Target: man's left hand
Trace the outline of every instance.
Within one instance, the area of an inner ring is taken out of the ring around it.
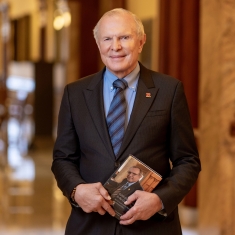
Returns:
[[[120,218],[120,224],[124,225],[128,225],[133,223],[137,220],[146,220],[162,209],[162,202],[158,195],[151,193],[143,191],[137,190],[131,195],[130,195],[125,203],[125,205],[129,205],[133,202],[135,202],[134,206],[127,212],[123,215]]]

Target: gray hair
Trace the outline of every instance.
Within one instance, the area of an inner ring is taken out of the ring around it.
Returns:
[[[109,11],[104,14],[101,18],[96,25],[93,30],[94,37],[97,43],[98,39],[98,36],[99,26],[102,18],[106,16],[111,16],[116,15],[127,14],[131,16],[134,20],[136,24],[136,32],[138,37],[140,38],[145,34],[144,29],[144,27],[141,20],[136,15],[129,11],[125,9],[121,8],[116,8],[114,9]]]

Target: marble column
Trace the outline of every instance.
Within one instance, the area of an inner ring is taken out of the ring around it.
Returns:
[[[200,131],[199,146],[202,165],[202,171],[199,178],[199,234],[204,235],[235,235],[235,222],[234,218],[235,202],[235,138],[234,133],[235,109],[235,0],[201,0],[200,47],[200,96],[199,100],[200,114],[199,123]]]

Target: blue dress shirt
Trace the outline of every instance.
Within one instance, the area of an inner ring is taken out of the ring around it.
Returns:
[[[126,80],[128,84],[128,88],[125,89],[124,93],[126,100],[127,104],[127,108],[125,124],[125,128],[126,130],[128,124],[133,107],[136,94],[138,81],[140,72],[140,67],[138,62],[137,65],[133,71],[125,77],[122,79]],[[113,82],[119,77],[117,77],[110,71],[106,68],[106,70],[104,74],[104,79],[103,92],[104,104],[105,116],[107,117],[110,105],[113,98],[115,92],[115,88],[113,88]]]

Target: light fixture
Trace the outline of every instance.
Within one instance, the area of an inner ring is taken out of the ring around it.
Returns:
[[[69,11],[63,13],[64,22],[64,26],[67,27],[71,24],[71,15]]]
[[[53,25],[55,30],[60,30],[64,27],[68,27],[71,23],[71,16],[68,5],[66,0],[58,0],[56,4],[57,6],[57,8],[54,13],[54,20]]]

